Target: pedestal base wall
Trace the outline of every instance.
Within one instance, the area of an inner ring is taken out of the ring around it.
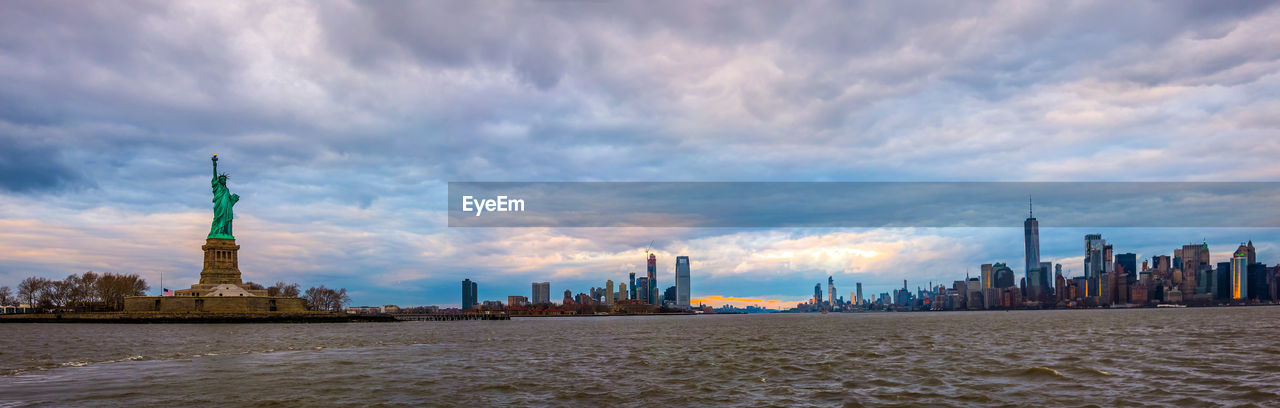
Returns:
[[[125,298],[125,312],[132,312],[201,313],[251,313],[270,312],[293,313],[306,311],[304,299],[285,297],[210,297],[188,296],[167,296],[163,297],[147,296]]]

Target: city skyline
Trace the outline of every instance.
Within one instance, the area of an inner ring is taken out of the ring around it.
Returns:
[[[857,288],[847,299],[839,294],[834,275],[828,275],[824,284],[820,282],[815,285],[813,296],[794,296],[789,299],[770,299],[757,297],[713,295],[703,297],[692,296],[692,306],[703,304],[711,307],[732,306],[741,308],[746,307],[761,307],[766,309],[783,310],[792,308],[798,303],[820,301],[823,305],[834,306],[832,302],[839,299],[845,302],[863,301],[876,302],[879,295],[896,293],[899,288],[895,286],[877,286],[888,289],[884,291],[874,290],[867,291],[871,296],[854,297],[853,293],[862,293],[863,281],[850,282]],[[1145,256],[1131,252],[1116,253],[1113,245],[1108,244],[1105,253],[1111,257],[1101,262],[1105,267],[1103,272],[1126,271],[1136,277],[1139,272],[1146,272],[1145,267],[1158,268],[1158,262],[1152,258],[1181,259],[1180,254],[1190,248],[1197,248],[1210,246],[1206,240],[1199,243],[1189,243],[1179,248],[1175,247],[1164,253],[1155,252]],[[967,267],[964,277],[978,279],[985,285],[998,280],[997,268],[1005,268],[1011,270],[1013,286],[1024,285],[1024,290],[1029,290],[1031,274],[1024,268],[1032,263],[1026,260],[1023,271],[1009,268],[1004,260],[981,264],[978,275],[970,275]],[[1064,269],[1062,262],[1037,262],[1046,272],[1045,277],[1047,288],[1042,293],[1051,294],[1054,290],[1054,281],[1057,276],[1061,276],[1070,281],[1077,278],[1089,278],[1090,274],[1086,267],[1086,261],[1082,259],[1077,273],[1072,273],[1074,269]],[[1236,247],[1230,246],[1229,250],[1216,252],[1220,255],[1213,255],[1213,250],[1195,255],[1182,262],[1191,262],[1204,255],[1204,261],[1196,261],[1210,266],[1215,265],[1241,263],[1240,255]],[[1023,229],[1024,251],[1034,248],[1039,253],[1039,240],[1038,227],[1033,227],[1035,219],[1030,211]],[[1239,247],[1244,248],[1246,244],[1250,250],[1247,262],[1240,264],[1245,266],[1253,264],[1257,258],[1253,240],[1240,242]],[[1087,248],[1092,241],[1101,239],[1102,244],[1107,243],[1102,234],[1083,234]],[[950,281],[947,275],[943,274],[934,279],[924,280],[940,286]],[[646,263],[656,265],[656,256],[651,247],[646,250]],[[903,287],[911,291],[922,289],[929,290],[930,286],[918,284],[922,281],[916,281],[917,285],[913,287]],[[567,291],[579,294],[592,292],[570,287]],[[681,259],[689,260],[689,256],[681,255],[675,257],[677,268]],[[1231,280],[1241,279],[1238,271],[1233,268]],[[1087,250],[1078,257],[1087,259],[1093,253]],[[1232,284],[1233,290],[1239,290],[1239,286]],[[1189,284],[1194,291],[1195,282]],[[493,295],[496,300],[504,296]],[[1196,270],[1199,266],[1187,266]],[[907,285],[908,280],[904,280],[902,285]],[[988,270],[994,264],[996,268]],[[672,279],[676,278],[673,270]],[[661,268],[645,268],[657,270]],[[612,279],[607,282],[612,285]]]

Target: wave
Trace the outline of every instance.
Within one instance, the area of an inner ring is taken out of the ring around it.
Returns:
[[[1019,371],[1020,376],[1040,378],[1053,378],[1064,379],[1067,377],[1055,369],[1043,366],[1036,366]]]

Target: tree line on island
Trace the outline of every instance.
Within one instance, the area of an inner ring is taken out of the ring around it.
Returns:
[[[16,292],[8,286],[0,286],[0,306],[13,306],[19,304],[31,305],[31,309],[84,312],[107,311],[120,311],[124,309],[124,298],[132,296],[145,296],[145,292],[152,288],[137,274],[98,273],[89,271],[79,275],[73,274],[62,280],[39,277],[29,277],[19,282]],[[287,284],[282,281],[268,287],[248,281],[244,285],[247,289],[266,290],[268,296],[293,297],[303,297],[309,310],[324,311],[341,311],[351,300],[345,288],[333,289],[321,285],[302,291],[298,284]]]
[[[344,306],[350,302],[350,298],[345,288],[335,289],[327,288],[323,285],[307,289],[305,292],[301,292],[298,284],[287,284],[279,280],[276,284],[268,287],[252,282],[244,283],[245,287],[255,290],[266,290],[269,296],[294,297],[304,297],[308,309],[320,311],[342,311]]]

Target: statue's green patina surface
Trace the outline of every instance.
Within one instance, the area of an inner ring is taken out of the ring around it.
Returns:
[[[213,176],[211,183],[213,195],[214,215],[210,232],[207,238],[234,239],[232,231],[233,213],[233,206],[239,201],[239,195],[230,193],[227,186],[227,174],[217,174],[217,154],[212,156],[213,168]]]

